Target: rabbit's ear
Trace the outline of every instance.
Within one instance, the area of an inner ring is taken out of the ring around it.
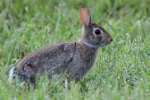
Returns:
[[[88,26],[91,22],[91,18],[89,10],[86,8],[81,8],[80,11],[80,20],[81,24]]]

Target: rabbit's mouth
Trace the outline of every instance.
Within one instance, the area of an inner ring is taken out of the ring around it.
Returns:
[[[100,47],[106,47],[104,46],[108,45],[113,41],[111,37],[109,38],[106,40],[106,39],[102,41],[101,40]]]
[[[108,42],[103,42],[98,46],[101,47],[102,47],[102,48],[110,44],[111,42],[112,41]]]

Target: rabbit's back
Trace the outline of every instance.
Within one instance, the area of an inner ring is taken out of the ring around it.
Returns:
[[[74,43],[70,44],[71,43],[67,43],[65,44],[60,44],[56,46],[52,46],[41,50],[25,57],[15,66],[17,66],[17,70],[20,77],[27,78],[27,79],[33,76],[36,76],[36,74],[41,74],[46,73],[50,76],[57,73],[62,73],[66,68],[68,64],[72,59],[73,55],[74,55],[75,45]]]

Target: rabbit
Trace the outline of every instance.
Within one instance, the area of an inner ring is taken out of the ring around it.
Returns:
[[[53,75],[58,74],[67,74],[69,79],[69,80],[80,81],[90,69],[93,65],[96,59],[97,53],[99,48],[103,47],[111,43],[112,42],[112,38],[110,34],[105,31],[105,29],[98,25],[92,22],[90,14],[89,9],[85,7],[83,8],[84,7],[80,8],[80,20],[82,27],[81,37],[79,41],[74,42],[70,43],[62,43],[44,48],[41,49],[26,56],[21,60],[16,63],[15,66],[10,69],[9,74],[9,81],[11,81],[17,77],[19,80],[33,84],[34,87],[35,85],[37,76],[38,77],[39,77],[44,74],[49,76],[47,77],[51,78]]]

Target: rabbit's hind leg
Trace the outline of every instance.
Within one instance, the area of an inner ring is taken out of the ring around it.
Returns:
[[[34,90],[36,86],[36,76],[34,70],[29,66],[25,66],[20,70],[18,72],[18,77],[21,82],[21,83],[25,83],[27,85],[24,85],[28,87],[28,88],[32,87]]]
[[[19,84],[20,87],[24,87],[28,89],[35,89],[36,87],[36,80],[35,76],[32,76],[28,77],[24,75],[20,75],[19,73],[18,77],[20,82],[19,81],[20,86]]]

